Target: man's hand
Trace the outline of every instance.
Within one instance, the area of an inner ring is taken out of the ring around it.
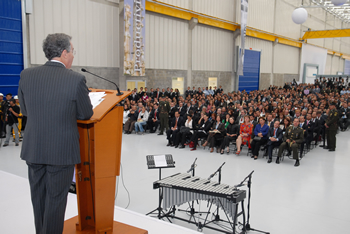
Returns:
[[[276,141],[276,138],[272,137],[269,139],[272,141]]]
[[[289,143],[290,141],[290,139],[287,139],[286,142]]]
[[[260,137],[263,137],[262,133],[258,133],[259,138]]]
[[[11,111],[13,114],[13,110],[10,106],[9,111]]]

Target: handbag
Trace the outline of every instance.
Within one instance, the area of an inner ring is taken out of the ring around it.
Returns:
[[[252,139],[255,141],[260,141],[261,139],[261,137],[256,136]]]
[[[180,133],[189,133],[190,132],[190,128],[185,126],[182,126],[180,129]]]

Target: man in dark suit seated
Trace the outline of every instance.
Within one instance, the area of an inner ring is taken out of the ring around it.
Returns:
[[[22,114],[28,117],[26,131],[23,141],[21,153],[21,157],[28,164],[28,176],[34,213],[35,228],[37,233],[61,234],[63,230],[66,205],[68,192],[73,178],[74,170],[74,165],[81,162],[80,157],[79,134],[76,120],[87,120],[91,118],[93,112],[85,77],[78,73],[70,70],[74,57],[75,51],[69,35],[59,33],[48,35],[43,43],[43,50],[48,60],[44,65],[23,70],[20,77],[18,93]]]
[[[270,127],[268,134],[267,150],[269,159],[268,159],[267,163],[271,163],[272,161],[272,153],[273,149],[280,146],[280,145],[283,141],[283,133],[282,129],[279,128],[280,123],[277,119],[274,123],[274,125]]]
[[[167,146],[174,146],[175,139],[177,134],[179,131],[179,130],[184,123],[183,117],[181,117],[178,111],[175,111],[175,117],[173,118],[170,126],[171,126],[166,133],[167,135],[168,142]]]
[[[148,122],[147,123],[149,127],[150,131],[150,133],[154,133],[156,131],[160,121],[159,120],[159,113],[158,104],[154,104],[154,108],[151,112],[149,116]]]
[[[180,101],[179,103],[179,107],[178,108],[180,116],[184,117],[184,115],[185,115],[187,111],[186,107],[183,106],[183,102]]]
[[[301,159],[305,145],[306,143],[307,148],[309,148],[312,140],[313,140],[314,124],[311,120],[311,114],[308,113],[307,116],[307,120],[305,120],[303,125],[304,133],[304,140],[301,145],[300,156]],[[299,118],[302,119],[303,117]]]

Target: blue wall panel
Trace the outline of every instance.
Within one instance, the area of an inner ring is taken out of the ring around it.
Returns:
[[[243,67],[243,76],[239,76],[239,84],[238,89],[241,91],[245,90],[248,92],[259,89],[260,68],[260,53],[262,52],[250,50],[245,50],[244,64]]]
[[[0,93],[3,93],[5,95],[8,93],[12,93],[13,95],[17,95],[18,89],[18,84],[20,77],[20,73],[23,69],[23,52],[22,29],[21,6],[21,0],[0,0]]]

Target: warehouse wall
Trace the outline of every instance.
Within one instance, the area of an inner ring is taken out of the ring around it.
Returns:
[[[233,32],[226,30],[199,24],[190,30],[188,21],[146,11],[146,76],[141,79],[146,81],[148,87],[171,86],[171,78],[176,77],[185,77],[184,86],[207,86],[209,77],[218,77],[218,85],[229,87],[233,84],[234,64],[234,53],[235,45],[240,45],[240,36],[235,41]],[[73,70],[78,70],[83,66],[118,83],[119,59],[119,7],[118,0],[77,0],[73,1],[65,0],[58,1],[50,0],[33,0],[34,12],[28,16],[28,22],[30,57],[30,64],[35,65],[43,64],[46,60],[42,51],[41,44],[47,34],[55,32],[63,32],[73,36],[73,42],[77,52],[73,65]],[[291,12],[300,4],[300,0],[249,0],[248,26],[298,40],[308,28],[315,29],[330,29],[350,27],[350,24],[344,23],[321,9],[308,9],[309,17],[305,24],[301,25],[294,24],[291,19]],[[271,84],[279,85],[298,77],[300,62],[300,48],[280,44],[252,37],[246,37],[246,48],[261,50],[261,75],[260,88],[266,88]],[[240,22],[240,0],[220,0],[220,4],[215,0],[161,0],[162,2],[218,18],[234,22]],[[308,40],[309,43],[350,54],[350,38],[323,39]],[[344,59],[337,56],[327,55],[326,73],[334,74],[338,71],[342,71],[344,66]],[[87,75],[88,85],[93,87],[108,88],[114,87]],[[138,77],[127,77],[125,81],[136,79]]]
[[[60,32],[65,33],[72,36],[72,42],[77,53],[76,53],[73,64],[73,70],[80,70],[81,67],[85,67],[115,82],[118,82],[119,53],[118,24],[118,19],[119,11],[118,4],[108,1],[74,0],[76,1],[64,0],[57,1],[55,0],[33,0],[33,14],[28,15],[29,26],[30,62],[31,66],[43,64],[47,61],[42,50],[42,42],[48,34]],[[85,73],[88,82],[88,86],[103,88],[114,88],[114,86],[104,81],[97,80],[92,76]]]

